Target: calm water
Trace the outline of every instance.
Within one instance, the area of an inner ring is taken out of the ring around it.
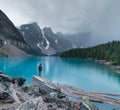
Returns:
[[[118,74],[109,69],[107,66],[96,63],[93,61],[89,60],[85,60],[67,59],[62,59],[58,57],[18,57],[14,58],[0,58],[0,70],[9,75],[16,77],[23,77],[27,79],[27,83],[29,84],[31,79],[33,75],[38,75],[37,67],[39,63],[42,63],[43,67],[42,76],[54,82],[63,83],[63,84],[67,84],[85,89],[85,90],[94,91],[109,92],[116,93],[120,93],[120,74]]]
[[[27,79],[27,84],[30,84],[31,79],[33,75],[38,75],[37,67],[39,63],[42,63],[43,67],[42,76],[54,82],[59,83],[67,84],[81,88],[82,88],[89,91],[110,92],[108,93],[120,93],[120,74],[118,74],[113,71],[107,67],[107,66],[96,63],[95,62],[95,61],[90,60],[86,60],[68,59],[62,59],[58,57],[17,57],[13,58],[11,57],[9,58],[0,58],[0,70],[9,75],[16,77],[23,77]],[[100,109],[101,110],[114,110],[112,109],[117,107],[115,107],[110,105],[104,104],[105,105],[96,103],[96,105],[98,105]]]

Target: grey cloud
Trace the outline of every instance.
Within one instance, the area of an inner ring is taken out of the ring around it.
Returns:
[[[47,26],[52,27],[53,31],[57,32],[58,31],[62,31],[63,33],[67,33],[86,32],[91,32],[96,40],[97,40],[99,36],[99,39],[111,39],[109,40],[115,39],[119,39],[120,33],[119,29],[120,27],[120,21],[119,23],[120,17],[120,8],[119,3],[120,5],[120,0],[0,0],[0,6],[3,11],[7,14],[14,23],[16,25],[24,24],[25,23],[31,21],[36,21],[42,27]]]

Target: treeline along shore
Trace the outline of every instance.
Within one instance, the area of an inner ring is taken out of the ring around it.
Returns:
[[[64,58],[73,58],[88,59],[103,60],[105,60],[109,62],[111,62],[112,65],[119,65],[120,63],[120,41],[113,41],[111,42],[110,42],[103,44],[91,47],[83,48],[72,49],[64,52],[64,53],[61,54],[61,57]]]

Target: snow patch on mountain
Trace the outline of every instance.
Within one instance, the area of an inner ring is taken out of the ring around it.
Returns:
[[[26,27],[24,28],[27,30],[30,28]]]
[[[49,28],[46,27],[42,29],[38,26],[36,22],[35,23],[29,24],[27,24],[21,25],[20,30],[19,30],[23,36],[24,39],[31,48],[36,55],[42,55],[40,54],[49,55],[54,55],[54,54],[62,52],[71,48],[72,48],[72,46],[70,42],[63,37],[65,36],[61,36],[60,34],[60,36],[54,33],[51,29],[52,28],[47,27]]]
[[[40,48],[41,52],[46,55],[52,55],[56,53],[56,52],[53,48],[49,47],[49,49],[44,49],[43,46],[43,44],[42,46],[39,42],[37,45],[38,48]]]
[[[7,43],[5,40],[4,42],[5,46]]]
[[[25,34],[26,33],[22,31],[22,35],[24,36]]]
[[[38,43],[37,46],[38,48],[42,49],[40,45],[40,43]]]
[[[50,43],[45,36],[43,29],[41,29],[43,37],[46,41],[47,45],[45,49],[47,50],[49,47]]]
[[[58,44],[58,40],[55,40],[55,43]]]

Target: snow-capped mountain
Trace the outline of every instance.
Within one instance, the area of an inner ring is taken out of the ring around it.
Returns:
[[[72,48],[72,46],[70,42],[64,38],[59,36],[56,35],[58,34],[53,33],[53,30],[52,32],[51,28],[44,27],[46,28],[42,29],[41,29],[35,21],[34,23],[26,24],[20,26],[19,30],[23,36],[25,41],[28,43],[31,48],[37,55],[41,54],[48,55],[52,55],[63,52],[64,51]]]

